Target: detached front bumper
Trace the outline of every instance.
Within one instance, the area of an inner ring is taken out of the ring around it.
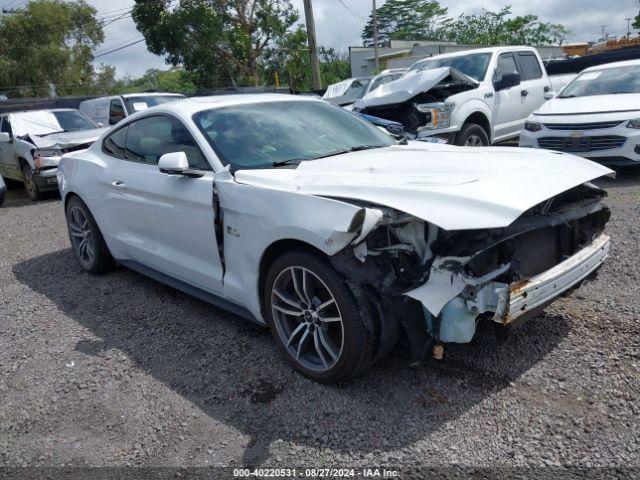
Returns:
[[[603,233],[589,245],[558,265],[528,280],[512,283],[509,288],[498,294],[500,299],[494,320],[506,325],[548,304],[561,294],[579,283],[600,267],[608,255],[610,247],[610,237]]]

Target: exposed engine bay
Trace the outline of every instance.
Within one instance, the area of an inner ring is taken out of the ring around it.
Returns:
[[[466,343],[472,340],[480,320],[491,320],[501,325],[506,325],[532,317],[561,292],[564,280],[568,289],[576,286],[575,278],[555,280],[550,284],[541,277],[562,267],[562,274],[566,276],[571,259],[575,262],[585,249],[599,240],[610,217],[610,211],[603,202],[606,193],[595,185],[586,183],[556,196],[530,209],[508,227],[482,230],[447,231],[395,210],[379,207],[383,214],[376,227],[362,241],[332,257],[333,266],[353,283],[355,290],[377,298],[392,315],[379,312],[378,321],[382,324],[400,321],[412,345],[412,355],[417,359],[424,355],[429,345],[442,342]],[[606,244],[575,273],[584,278],[599,266],[598,259],[604,259],[608,250],[608,240]],[[528,283],[532,289],[531,308],[527,305]],[[508,309],[520,297],[517,313]],[[398,332],[397,326],[386,326],[387,331]],[[536,295],[541,296],[540,305],[532,301]],[[426,324],[428,335],[419,334]],[[543,292],[544,288],[552,288],[551,292]]]
[[[392,104],[371,106],[358,110],[360,113],[402,123],[407,131],[414,134],[428,126],[433,125],[434,119],[434,114],[432,110],[433,104],[444,102],[447,98],[456,94],[477,88],[477,86],[456,78],[449,74],[445,79],[432,88],[427,92],[420,93],[411,99],[398,103]]]

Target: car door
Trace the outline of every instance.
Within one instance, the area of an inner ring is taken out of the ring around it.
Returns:
[[[517,135],[521,128],[521,126],[528,114],[525,114],[526,108],[525,103],[527,98],[520,93],[523,89],[520,85],[495,92],[494,99],[494,140]],[[499,54],[493,76],[493,80],[494,84],[500,81],[505,73],[510,73],[517,72],[521,74],[513,52]]]
[[[22,176],[17,163],[17,160],[14,149],[14,142],[9,143],[0,143],[0,175],[6,178],[17,180],[22,180]],[[0,118],[0,131],[7,133],[13,140],[13,135],[8,114]]]
[[[549,89],[548,79],[543,75],[542,67],[539,59],[535,52],[531,51],[522,51],[516,53],[516,59],[522,74],[521,94],[524,100],[524,106],[521,128],[524,124],[525,119],[545,102],[545,94]]]
[[[109,201],[111,239],[128,259],[187,283],[214,293],[222,291],[222,268],[214,230],[213,183],[213,172],[193,137],[178,119],[165,115],[151,115],[130,123],[126,127],[124,157],[113,171]],[[197,178],[163,173],[156,167],[161,154],[182,151],[186,153],[191,168],[197,170],[201,176]]]

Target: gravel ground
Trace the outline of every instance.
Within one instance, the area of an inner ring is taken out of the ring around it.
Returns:
[[[342,386],[319,386],[294,373],[280,357],[267,331],[123,268],[99,278],[83,273],[70,252],[60,201],[56,198],[32,204],[14,186],[0,215],[0,466],[263,466],[267,467],[319,466],[523,466],[640,467],[639,295],[640,172],[625,172],[615,181],[601,182],[609,189],[613,218],[608,229],[614,241],[611,257],[594,281],[548,308],[545,314],[516,330],[502,345],[489,336],[482,336],[471,345],[447,346],[444,360],[410,367],[402,357],[390,356],[364,376]]]

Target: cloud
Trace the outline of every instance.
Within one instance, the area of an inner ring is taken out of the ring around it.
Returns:
[[[615,0],[615,10],[608,8],[606,3],[601,0],[547,0],[536,2],[528,0],[468,0],[464,2],[453,0],[441,0],[441,4],[449,8],[449,15],[454,17],[464,13],[477,13],[484,7],[495,11],[511,3],[514,14],[536,14],[544,21],[562,24],[572,32],[569,41],[579,41],[596,40],[600,34],[601,25],[606,25],[606,30],[613,35],[626,35],[627,19],[638,14],[638,0]],[[361,45],[361,34],[364,23],[363,19],[358,17],[368,18],[372,7],[372,0],[342,0],[350,7],[348,8],[339,0],[313,0],[314,14],[319,44],[345,51],[350,46]],[[98,61],[115,65],[119,76],[139,76],[150,68],[167,68],[163,58],[152,54],[146,50],[146,44],[142,43],[102,57]],[[122,45],[141,36],[130,18],[125,18],[105,27],[105,44],[98,49],[103,51]],[[104,0],[88,0],[100,13],[132,6],[131,0],[110,0],[106,9]],[[304,20],[303,0],[291,0]],[[383,4],[384,0],[378,0],[379,5]]]

